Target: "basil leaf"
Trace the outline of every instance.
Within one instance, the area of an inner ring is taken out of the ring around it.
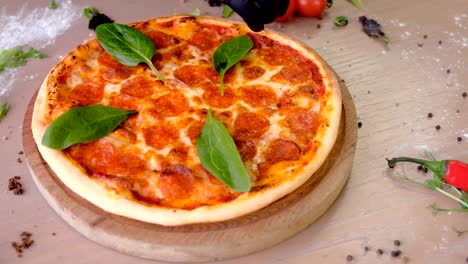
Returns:
[[[25,54],[20,47],[15,47],[13,48],[2,50],[0,52],[0,72],[1,72],[6,68],[14,68],[22,66],[26,64],[28,58],[37,58],[41,59],[46,57],[47,56],[34,49],[35,48],[30,48]]]
[[[213,65],[216,70],[220,75],[220,83],[221,95],[224,95],[224,75],[226,71],[242,59],[253,47],[253,43],[249,36],[245,35],[243,36],[236,37],[225,42],[218,46],[213,55]]]
[[[234,12],[234,10],[229,6],[225,4],[223,6],[223,18],[229,18]]]
[[[136,113],[136,111],[130,110],[122,110],[117,108],[101,105],[92,105],[90,106],[79,107],[73,108],[56,118],[48,127],[42,139],[42,144],[53,149],[63,149],[77,143],[85,143],[105,136],[112,132],[115,128],[132,114]]]
[[[50,9],[54,10],[58,8],[58,5],[56,1],[54,0],[52,0],[49,5],[49,9]]]
[[[212,116],[211,109],[209,109],[207,115],[206,122],[196,142],[197,150],[203,167],[225,184],[236,191],[243,192],[248,192],[251,187],[250,178],[244,165],[233,139],[223,124]]]
[[[196,16],[200,16],[201,15],[201,11],[200,8],[196,8],[191,14],[190,12],[191,15]]]
[[[143,33],[132,27],[126,25],[115,23],[107,23],[98,26],[95,31],[97,38],[102,46],[114,59],[127,66],[134,67],[143,62],[149,65],[158,78],[158,79],[162,80],[163,78],[157,70],[151,61],[152,57],[154,56],[156,51],[154,43]]]
[[[1,122],[7,113],[8,111],[8,103],[4,102],[6,103],[3,103],[0,107],[0,120]]]
[[[96,8],[92,7],[88,7],[83,10],[83,12],[84,16],[89,20],[94,16],[98,14],[100,14],[100,13]]]

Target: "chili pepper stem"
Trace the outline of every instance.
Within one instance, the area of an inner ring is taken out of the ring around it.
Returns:
[[[459,230],[453,227],[452,226],[453,232],[454,230],[457,234],[459,238],[460,237],[464,235],[466,233],[468,233],[468,230]]]
[[[431,208],[435,211],[448,212],[468,212],[468,208],[441,208],[436,206],[438,205],[434,204],[430,206],[432,207]]]
[[[468,203],[465,201],[464,201],[445,191],[440,188],[437,188],[436,186],[435,190],[436,190],[450,198],[456,201],[462,205],[466,208],[468,207]]]
[[[447,160],[438,161],[436,160],[428,160],[418,159],[406,157],[396,157],[398,158],[387,159],[388,166],[393,169],[397,162],[410,162],[419,164],[424,166],[431,170],[434,174],[435,176],[438,180],[442,180],[446,170],[447,164]]]

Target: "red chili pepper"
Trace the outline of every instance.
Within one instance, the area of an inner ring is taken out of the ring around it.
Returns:
[[[440,180],[444,180],[446,183],[451,185],[468,193],[468,164],[462,162],[457,160],[444,160],[440,161],[434,160],[427,160],[417,159],[405,157],[399,157],[397,158],[387,159],[388,165],[391,168],[393,168],[397,162],[410,162],[419,164],[424,166],[431,170],[434,174],[434,176]]]

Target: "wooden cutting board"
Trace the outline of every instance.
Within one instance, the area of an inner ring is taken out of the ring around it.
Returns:
[[[355,107],[348,90],[342,82],[343,110],[340,131],[336,144],[325,163],[308,182],[291,194],[256,212],[232,220],[215,223],[186,225],[178,227],[168,227],[146,223],[108,213],[78,196],[63,184],[42,158],[36,147],[31,130],[31,122],[33,107],[36,95],[31,99],[25,115],[23,127],[23,148],[33,179],[42,195],[58,215],[84,236],[100,244],[125,253],[140,257],[171,262],[203,262],[212,261],[245,255],[271,247],[289,238],[309,226],[330,207],[344,186],[351,171],[357,137],[357,123]]]

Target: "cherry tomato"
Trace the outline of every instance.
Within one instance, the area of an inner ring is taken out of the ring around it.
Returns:
[[[295,2],[296,9],[302,16],[317,17],[321,15],[325,9],[327,5],[327,0],[294,0]]]
[[[290,0],[288,8],[286,12],[283,16],[277,18],[276,21],[283,22],[284,22],[294,13],[295,9],[295,1],[297,0]]]

